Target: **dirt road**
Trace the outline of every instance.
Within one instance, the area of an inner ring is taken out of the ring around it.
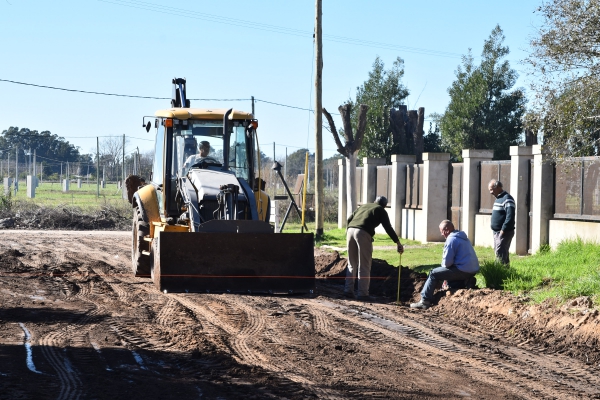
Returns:
[[[442,299],[439,306],[419,313],[385,298],[366,303],[341,298],[341,286],[320,280],[313,296],[279,296],[208,294],[163,294],[147,279],[133,278],[130,272],[130,233],[0,232],[0,399],[143,399],[174,398],[225,399],[251,398],[328,399],[413,398],[538,399],[543,398],[576,399],[600,398],[597,349],[594,345],[584,352],[550,351],[533,339],[527,340],[507,330],[506,319],[494,319],[468,305],[467,298]],[[571,345],[584,350],[584,344]]]

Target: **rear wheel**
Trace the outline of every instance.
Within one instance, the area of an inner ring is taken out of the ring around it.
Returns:
[[[150,262],[151,260],[149,256],[141,252],[149,250],[149,242],[144,241],[144,237],[150,234],[149,224],[143,220],[141,213],[138,207],[133,208],[133,215],[132,230],[133,234],[132,241],[132,269],[135,276],[144,277],[150,277]]]

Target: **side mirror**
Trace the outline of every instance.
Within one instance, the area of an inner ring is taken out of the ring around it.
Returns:
[[[148,121],[145,127],[145,128],[148,133],[151,128],[151,123],[152,122]]]

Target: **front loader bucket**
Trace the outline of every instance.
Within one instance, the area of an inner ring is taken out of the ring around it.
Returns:
[[[155,284],[161,291],[174,292],[262,292],[275,293],[308,292],[314,289],[315,281],[313,234],[234,233],[161,232],[152,242],[153,264],[152,277]]]

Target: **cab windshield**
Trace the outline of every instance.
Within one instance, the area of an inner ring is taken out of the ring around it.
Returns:
[[[184,120],[173,126],[173,170],[181,177],[185,176],[191,168],[204,168],[221,171],[225,167],[224,150],[223,125],[222,121]],[[232,172],[238,177],[251,181],[248,159],[247,149],[252,147],[247,145],[245,121],[232,121],[230,125],[229,140],[229,154],[228,171]]]

